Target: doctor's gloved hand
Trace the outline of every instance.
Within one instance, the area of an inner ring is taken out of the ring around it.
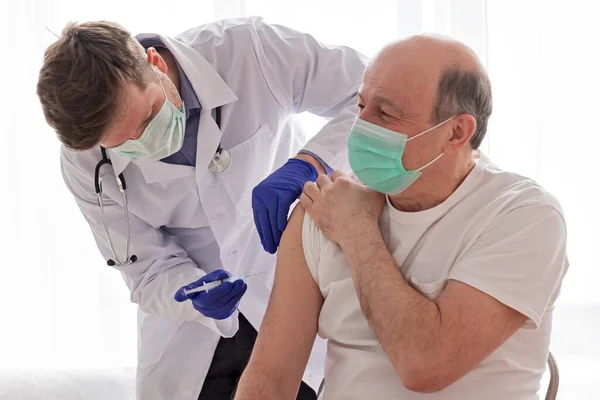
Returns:
[[[302,193],[304,184],[308,181],[315,181],[319,175],[317,169],[309,162],[298,159],[289,159],[283,166],[274,172],[254,188],[252,192],[252,203],[255,225],[260,237],[262,246],[267,252],[274,254],[278,248],[282,234],[287,224],[289,209]]]
[[[231,276],[227,271],[221,270],[215,270],[196,281],[179,289],[176,293],[174,297],[177,302],[182,302],[189,299],[195,309],[205,316],[213,319],[220,320],[226,319],[234,313],[247,289],[247,284],[243,281],[239,279],[233,282],[224,282],[220,285],[207,291],[202,291],[186,295],[184,291],[188,291],[196,288],[206,283],[225,279]]]

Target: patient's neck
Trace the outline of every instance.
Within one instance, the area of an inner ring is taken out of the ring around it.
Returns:
[[[424,175],[406,190],[398,195],[393,196],[389,196],[392,206],[400,211],[407,212],[418,212],[433,208],[443,203],[459,187],[475,166],[475,161],[472,159],[448,169],[440,168],[435,171],[431,171],[431,175],[428,177]]]

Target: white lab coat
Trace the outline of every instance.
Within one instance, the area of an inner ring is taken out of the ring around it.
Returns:
[[[310,36],[284,27],[267,25],[259,17],[215,22],[185,32],[176,38],[161,37],[190,80],[202,106],[198,133],[197,164],[193,167],[156,162],[136,162],[108,151],[117,175],[122,172],[126,180],[131,229],[131,252],[139,257],[137,262],[120,270],[131,293],[131,300],[139,305],[139,331],[137,385],[137,397],[143,400],[195,399],[199,394],[219,338],[233,336],[237,328],[237,314],[223,322],[202,317],[189,302],[177,303],[172,299],[177,289],[218,268],[224,268],[236,276],[269,270],[271,274],[251,279],[239,308],[256,329],[260,326],[271,291],[275,257],[262,249],[254,224],[251,202],[251,189],[302,148],[315,153],[332,167],[346,169],[346,140],[355,111],[356,95],[367,59],[348,47],[325,47]],[[94,168],[101,157],[99,147],[82,153],[62,149],[61,162],[64,179],[91,228],[104,259],[113,258],[106,240],[94,191]],[[109,228],[119,256],[123,257],[125,249],[125,225],[122,199],[113,177],[104,179],[104,203]],[[309,143],[292,125],[290,115],[308,110],[331,120]],[[323,374],[325,349],[323,341],[317,340],[303,380],[317,389]],[[232,164],[225,172],[213,173],[207,168],[220,142],[232,155]],[[216,125],[213,111],[222,106],[221,130]]]

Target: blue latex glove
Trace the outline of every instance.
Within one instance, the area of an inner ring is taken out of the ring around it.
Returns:
[[[184,291],[196,288],[206,283],[228,278],[231,276],[227,271],[221,270],[215,270],[196,281],[179,289],[176,293],[174,297],[177,302],[182,302],[189,299],[192,303],[194,308],[205,316],[211,318],[218,320],[222,320],[231,316],[237,308],[243,295],[244,295],[247,289],[247,284],[243,281],[239,279],[233,282],[225,282],[217,287],[207,291],[203,291],[186,295]]]
[[[297,159],[289,159],[284,165],[269,176],[254,188],[252,192],[252,205],[255,224],[260,237],[262,246],[267,252],[274,254],[278,248],[282,234],[287,224],[289,209],[302,193],[304,184],[308,181],[315,181],[318,176],[318,172],[314,166],[305,161]]]

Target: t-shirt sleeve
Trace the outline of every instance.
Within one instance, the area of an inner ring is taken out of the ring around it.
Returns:
[[[308,213],[305,212],[302,229],[302,243],[306,262],[311,273],[317,284],[319,283],[318,274],[318,268],[322,247],[326,238],[322,233]]]
[[[518,207],[498,216],[456,263],[449,274],[449,278],[465,283],[487,294],[529,318],[525,328],[539,327],[543,316],[547,309],[555,300],[568,265],[566,250],[566,226],[561,214],[554,206],[537,204]]]

